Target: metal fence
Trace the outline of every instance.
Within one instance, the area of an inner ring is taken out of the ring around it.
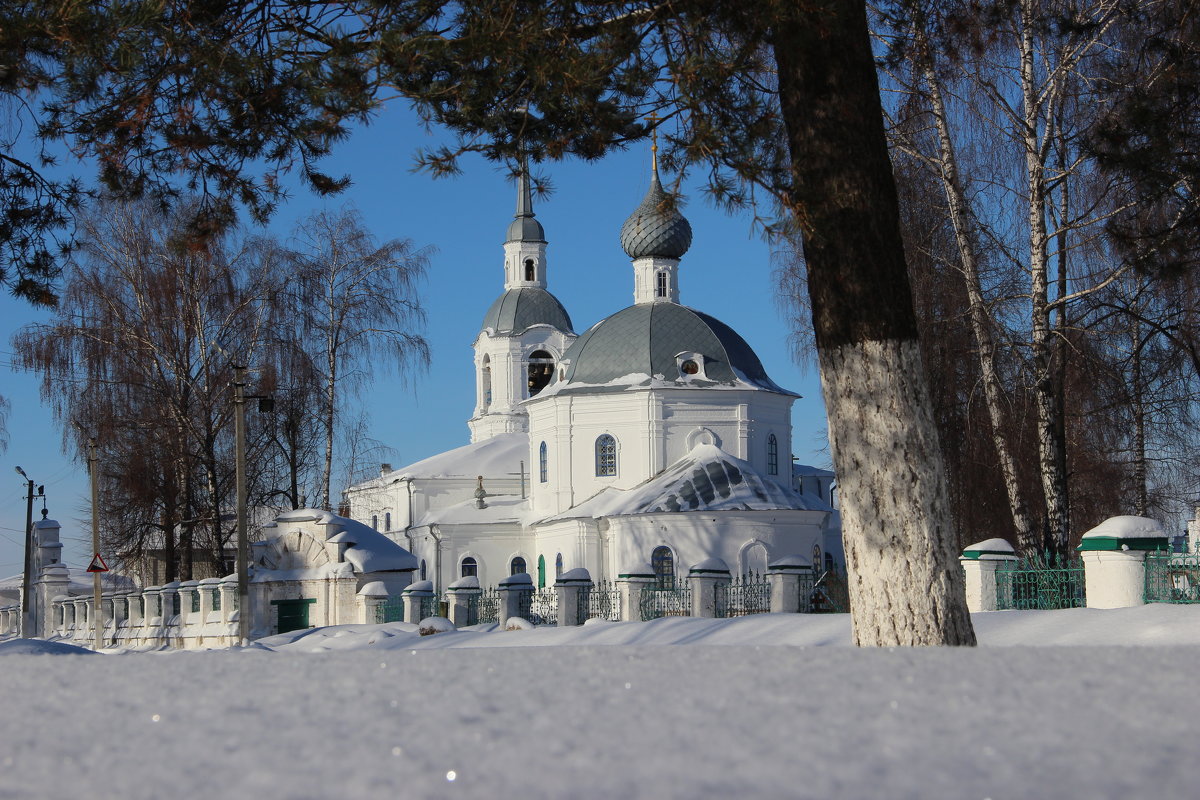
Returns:
[[[683,584],[671,589],[648,588],[642,591],[640,602],[640,615],[642,620],[646,621],[667,616],[691,616],[691,589],[687,584]]]
[[[557,625],[558,619],[558,598],[556,589],[552,587],[544,587],[525,594],[526,599],[521,600],[522,617],[536,626],[548,626]]]
[[[715,585],[715,617],[724,618],[771,612],[771,594],[770,585],[765,576],[754,572],[738,577],[727,583],[721,582]],[[802,601],[808,594],[802,585],[801,590]]]
[[[1153,552],[1147,553],[1145,564],[1145,583],[1144,598],[1146,603],[1162,603],[1191,604],[1200,603],[1200,548],[1196,552],[1186,553]]]
[[[376,606],[375,623],[378,624],[403,621],[404,615],[404,605],[402,597],[393,597]]]
[[[467,625],[497,623],[499,619],[500,598],[498,590],[493,588],[484,590],[477,594],[473,594],[468,597],[467,612]]]
[[[580,590],[578,597],[578,619],[581,623],[589,619],[597,618],[615,621],[620,621],[620,592],[612,582],[601,582],[595,584],[589,589]]]
[[[1077,558],[1068,558],[1048,552],[1035,559],[1006,560],[999,564],[996,573],[997,609],[1045,610],[1086,607],[1085,574],[1082,561]]]
[[[845,576],[835,570],[827,570],[813,582],[811,575],[801,577],[801,613],[849,613],[850,608],[848,586]]]

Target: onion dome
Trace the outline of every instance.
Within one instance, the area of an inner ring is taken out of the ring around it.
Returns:
[[[678,210],[674,198],[664,191],[660,183],[656,167],[653,167],[651,185],[641,203],[624,223],[621,232],[621,246],[632,260],[647,257],[681,258],[689,248],[692,240],[692,231],[689,223]]]
[[[493,335],[518,335],[535,325],[548,325],[566,333],[573,333],[571,320],[559,300],[546,290],[533,287],[522,287],[507,290],[495,300],[485,315],[481,330],[491,330]]]

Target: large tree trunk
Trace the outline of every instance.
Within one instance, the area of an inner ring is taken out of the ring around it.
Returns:
[[[794,173],[793,212],[801,225],[824,397],[829,417],[831,450],[839,480],[855,642],[860,645],[974,645],[975,637],[965,603],[963,579],[956,560],[958,545],[948,503],[945,473],[917,338],[916,320],[901,239],[895,187],[885,142],[879,93],[863,4],[848,0],[827,0],[781,7],[772,45],[778,66],[780,98]]]
[[[1020,488],[1015,463],[1006,436],[1009,429],[1003,388],[996,365],[996,347],[991,331],[991,320],[985,303],[971,229],[971,218],[961,180],[940,84],[923,30],[916,30],[921,68],[928,91],[938,139],[941,177],[960,255],[961,265],[968,297],[969,313],[973,336],[976,342],[984,392],[991,428],[993,442],[1006,490],[1018,546],[1028,556],[1040,551],[1042,537],[1032,523]]]

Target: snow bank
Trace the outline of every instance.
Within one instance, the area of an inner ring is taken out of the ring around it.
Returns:
[[[1109,611],[998,612],[974,615],[984,646],[979,648],[853,649],[845,615],[765,615],[728,621],[675,619],[506,634],[464,631],[419,638],[412,625],[351,626],[272,637],[273,646],[226,652],[176,652],[82,659],[8,656],[0,699],[7,718],[22,721],[20,741],[2,759],[2,797],[74,797],[94,775],[103,796],[137,800],[167,797],[508,797],[598,797],[889,798],[932,800],[968,798],[1109,799],[1194,796],[1194,725],[1200,706],[1187,666],[1200,657],[1200,608],[1153,606]],[[528,762],[537,753],[536,770],[512,768]]]
[[[11,656],[20,655],[24,656],[33,655],[97,655],[93,650],[61,642],[17,638],[0,642],[0,655]]]

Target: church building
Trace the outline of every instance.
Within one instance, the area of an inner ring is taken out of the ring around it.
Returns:
[[[419,579],[432,581],[439,592],[460,577],[477,576],[482,586],[492,586],[513,573],[529,572],[538,586],[549,586],[562,571],[585,566],[596,582],[651,565],[662,585],[670,585],[692,565],[716,556],[736,573],[764,572],[769,561],[794,554],[814,559],[818,571],[842,566],[840,523],[832,505],[833,473],[792,465],[791,405],[800,397],[773,382],[750,345],[734,330],[709,314],[680,304],[680,262],[692,244],[692,228],[661,185],[655,163],[646,195],[621,228],[621,244],[632,263],[633,303],[577,334],[565,306],[550,292],[546,234],[534,213],[528,176],[519,176],[516,213],[504,243],[504,290],[486,312],[474,343],[475,407],[469,423],[470,443],[349,488],[350,516],[390,536],[419,559]]]

